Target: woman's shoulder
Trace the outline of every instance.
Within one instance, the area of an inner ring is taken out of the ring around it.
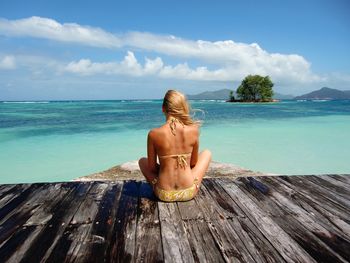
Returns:
[[[160,134],[161,132],[162,134],[162,127],[156,127],[152,129],[148,132],[148,136],[153,137],[154,137]]]
[[[196,124],[194,124],[187,126],[190,128],[191,132],[196,133],[194,134],[199,134],[200,132],[200,125],[199,125],[195,123]]]
[[[155,135],[157,132],[157,128],[154,128],[150,130],[149,129],[148,136],[151,137],[155,136]]]
[[[163,136],[167,129],[166,130],[166,125],[162,125],[164,126],[156,127],[154,128],[149,131],[148,135],[151,137]],[[200,131],[200,125],[194,124],[190,125],[186,125],[186,129],[192,134],[197,135],[199,135]]]

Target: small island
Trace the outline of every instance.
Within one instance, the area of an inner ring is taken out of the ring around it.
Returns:
[[[261,102],[275,102],[280,100],[273,99],[274,93],[272,87],[274,85],[269,76],[264,77],[259,75],[249,75],[244,78],[239,87],[237,88],[236,92],[238,99],[235,98],[233,94],[234,92],[230,90],[229,98],[226,102],[250,102],[254,103]]]

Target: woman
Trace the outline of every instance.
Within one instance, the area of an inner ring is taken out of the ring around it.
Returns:
[[[147,143],[147,158],[141,158],[139,161],[140,168],[147,181],[152,185],[154,193],[160,200],[168,202],[177,201],[186,201],[192,199],[197,193],[202,180],[208,168],[211,158],[211,151],[205,150],[198,154],[199,144],[199,129],[200,123],[191,119],[190,114],[190,107],[184,95],[176,90],[168,90],[163,101],[162,110],[166,118],[166,123],[160,127],[152,129],[148,134]],[[160,165],[157,162],[157,156],[158,156]]]

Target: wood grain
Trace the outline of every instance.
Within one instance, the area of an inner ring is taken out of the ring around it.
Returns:
[[[263,176],[232,179],[228,178],[216,178],[204,179],[198,194],[193,200],[186,202],[165,203],[157,199],[148,183],[132,181],[101,182],[74,182],[15,184],[0,185],[0,262],[188,262],[348,262],[350,257],[350,175],[309,175],[307,176]]]

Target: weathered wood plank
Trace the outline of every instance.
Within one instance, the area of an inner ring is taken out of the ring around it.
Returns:
[[[347,209],[342,206],[337,204],[334,200],[332,201],[329,200],[324,198],[317,193],[314,193],[312,188],[307,190],[305,188],[295,184],[295,180],[291,180],[288,176],[279,176],[272,179],[275,180],[279,183],[284,185],[292,189],[297,193],[299,193],[304,196],[311,200],[316,206],[321,208],[332,213],[342,220],[348,224],[350,224],[350,219],[348,215],[348,209]],[[267,176],[266,180],[270,180]]]
[[[8,232],[1,236],[12,235],[10,239],[0,247],[0,254],[3,248],[7,248],[6,259],[9,258],[9,262],[19,262],[23,255],[37,235],[52,216],[50,213],[50,209],[56,205],[70,191],[72,191],[72,184],[62,183],[57,183],[53,184],[49,184],[41,191],[36,191],[37,195],[33,196],[21,209],[17,209],[13,216],[10,217],[5,223],[1,225],[1,229],[2,229]],[[23,239],[24,233],[27,235],[25,241],[18,243],[18,239]],[[8,250],[9,247],[16,249],[14,250]],[[31,229],[33,231],[28,232],[27,228]]]
[[[328,186],[332,186],[322,179],[323,176],[297,176],[298,179],[297,182],[302,182],[306,184],[314,189],[316,189],[321,192],[324,192],[324,196],[337,201],[341,203],[345,207],[349,207],[350,205],[350,199],[348,195],[348,191],[343,191],[343,189],[335,186],[331,187]]]
[[[248,178],[237,178],[234,183],[242,189],[246,190],[247,197],[253,199],[256,203],[264,212],[270,216],[283,216],[287,214],[294,215],[294,211],[287,206],[282,209],[280,205],[272,200],[271,198],[274,189],[265,184],[256,177],[254,178],[246,177]],[[258,189],[256,186],[258,183],[260,186]],[[263,184],[263,190],[261,190],[262,186]],[[251,184],[253,180],[254,184]]]
[[[195,262],[215,262],[219,263],[221,262],[225,262],[225,260],[219,249],[219,248],[208,226],[208,223],[202,220],[188,220],[184,222],[184,226],[188,237],[189,244],[191,248],[193,257]]]
[[[312,177],[319,178],[326,181],[330,184],[334,186],[338,187],[342,189],[341,191],[345,193],[343,194],[346,194],[346,198],[349,198],[350,192],[350,186],[340,181],[333,178],[333,177],[326,175],[328,176],[314,176]],[[332,187],[331,185],[330,187]]]
[[[350,225],[342,220],[333,213],[322,208],[319,203],[312,201],[312,195],[303,196],[298,193],[293,195],[293,203],[295,203],[294,209],[296,212],[298,222],[302,224],[321,240],[329,247],[345,259],[350,257],[350,253],[349,249],[350,245]],[[275,186],[280,188],[287,187],[282,184]],[[281,201],[285,201],[285,197],[277,197]],[[350,209],[348,209],[348,216],[346,217],[350,218]],[[264,180],[270,181],[272,180],[267,178]]]
[[[203,188],[201,188],[199,193],[196,199],[197,203],[200,203],[203,213],[204,217],[207,219],[211,219],[216,220],[218,217],[222,219],[226,218],[241,217],[245,218],[246,215],[241,208],[236,205],[236,203],[232,202],[230,197],[225,191],[221,191],[214,186],[212,179],[204,179],[202,184]]]
[[[319,185],[318,185],[310,181],[309,181],[307,176],[289,176],[285,177],[280,177],[285,181],[290,182],[301,190],[303,189],[307,190],[309,194],[313,195],[318,196],[321,202],[326,202],[336,207],[345,212],[346,212],[347,208],[350,207],[350,201],[345,199],[340,196],[335,194],[330,191],[324,191],[326,190]]]
[[[218,217],[212,223],[210,226],[216,226],[216,233],[219,234],[216,239],[221,241],[220,247],[223,253],[229,261],[233,261],[248,262],[253,261],[253,259],[257,262],[264,262],[258,254],[255,248],[250,245],[249,240],[242,239],[242,237],[237,234],[244,232],[240,224],[234,224],[235,219],[239,219],[246,218],[247,215],[235,203],[222,187],[213,180],[205,180],[204,185],[212,197],[212,199],[215,203],[218,199],[221,207],[225,199],[225,211],[234,211],[242,216],[238,217],[229,216],[224,218]],[[227,253],[227,247],[229,252],[235,251],[233,254]],[[230,241],[235,245],[233,249]],[[222,228],[223,232],[222,231],[217,228]],[[212,233],[214,234],[214,230]],[[231,219],[233,220],[226,220]]]
[[[301,208],[290,200],[272,188],[268,197],[262,193],[251,188],[247,179],[248,178],[239,178],[238,181],[241,182],[237,184],[242,191],[248,196],[261,208],[261,203],[265,203],[270,204],[271,202],[275,202],[277,206],[275,207],[267,205],[264,207],[273,215],[276,208],[286,212],[284,216],[272,216],[273,220],[300,245],[318,262],[344,262],[344,259],[335,252],[330,248],[334,248],[335,243],[334,241],[328,242],[324,242],[318,237],[321,236],[327,238],[334,237],[334,233],[330,233],[329,231],[308,215],[306,211]],[[340,247],[345,246],[349,246],[345,240],[342,240]],[[347,252],[341,249],[342,254]],[[338,249],[340,244],[335,244]],[[294,213],[288,213],[291,209]],[[288,210],[284,209],[288,206]]]
[[[303,210],[305,214],[320,224],[325,228],[330,231],[334,232],[347,240],[350,240],[350,225],[337,216],[332,210],[327,210],[327,206],[325,209],[311,194],[297,192],[287,184],[281,183],[275,178],[262,177],[258,179],[274,188],[274,190],[285,196],[287,198],[291,200],[299,207]],[[349,219],[350,215],[347,216]],[[334,207],[331,208],[334,209]]]
[[[22,254],[23,255],[24,254],[20,252],[21,247],[26,246],[31,243],[32,239],[29,238],[33,233],[36,230],[37,226],[30,226],[26,227],[22,227],[17,230],[13,235],[9,237],[9,239],[0,246],[0,256],[1,262],[20,262],[17,258],[17,254],[18,252]],[[11,261],[9,259],[12,257]],[[16,260],[12,259],[16,258]]]
[[[91,223],[93,219],[96,215],[100,202],[104,195],[106,190],[108,189],[108,183],[102,182],[93,182],[91,187],[87,193],[86,197],[80,205],[78,209],[69,223],[70,224],[84,224]]]
[[[250,219],[269,240],[273,245],[276,249],[287,262],[315,262],[315,260],[301,247],[296,243],[293,240],[281,227],[274,222],[270,216],[266,213],[249,198],[245,194],[236,184],[231,181],[219,178],[217,180],[231,197],[246,213],[250,215]]]
[[[0,224],[4,224],[2,223],[13,214],[12,212],[17,209],[26,202],[26,200],[31,198],[33,195],[37,195],[41,193],[36,191],[38,188],[43,187],[44,189],[44,185],[40,184],[24,184],[26,185],[21,185],[19,186],[8,194],[9,198],[4,203],[0,209]]]
[[[60,201],[51,211],[52,217],[42,229],[35,239],[30,245],[24,254],[20,262],[45,262],[51,253],[56,244],[60,237],[63,233],[75,212],[78,208],[80,203],[84,200],[86,194],[91,186],[91,182],[87,183],[78,183],[73,185],[75,188]]]
[[[222,187],[221,185],[214,180],[204,180],[204,187],[201,189],[202,193],[196,200],[201,208],[206,212],[205,214],[211,213],[211,217],[210,225],[220,229],[223,220],[227,219],[230,226],[227,226],[225,221],[224,233],[229,232],[234,230],[236,234],[232,237],[229,236],[227,240],[225,236],[215,237],[219,242],[220,240],[219,247],[227,261],[243,261],[251,261],[251,258],[244,258],[244,254],[250,254],[256,262],[284,262],[284,261],[277,251],[261,233],[259,229],[250,222],[250,220],[243,210],[235,203]],[[227,215],[215,211],[221,211],[222,204],[226,207],[225,211],[229,211]],[[215,189],[215,194],[215,198],[211,196],[214,191],[211,189]],[[232,216],[232,211],[236,212],[237,216]],[[241,248],[244,247],[249,251],[249,253],[244,249]],[[214,234],[221,230],[213,231]],[[231,240],[236,240],[236,242],[231,242]],[[231,205],[231,209],[227,207]],[[210,189],[207,189],[209,184]],[[238,236],[240,240],[237,241]],[[245,245],[241,245],[242,242]],[[214,201],[219,200],[219,202]]]
[[[198,220],[203,219],[204,221],[204,216],[202,212],[199,208],[195,200],[193,198],[192,200],[185,202],[179,202],[177,203],[180,215],[182,220],[186,221],[189,220]]]
[[[257,180],[253,177],[246,177],[246,179],[249,183],[249,185],[253,188],[266,195],[269,194],[270,190],[269,187],[268,187],[264,184]]]
[[[25,207],[20,210],[31,208],[35,206],[36,208],[31,212],[32,214],[25,223],[24,226],[39,225],[44,225],[51,219],[53,215],[52,211],[54,211],[55,207],[64,199],[66,195],[75,190],[78,184],[61,183],[50,183],[45,186],[42,190],[37,190],[38,195],[33,197],[32,199],[27,201]]]
[[[283,217],[277,217],[273,220],[287,233],[311,256],[318,262],[322,262],[326,263],[331,262],[347,262],[344,258],[342,254],[337,251],[331,250],[335,247],[330,247],[323,240],[318,238],[322,233],[316,235],[301,223],[296,220],[290,215],[287,215]]]
[[[141,183],[140,187],[140,191],[138,213],[138,217],[136,233],[136,247],[134,257],[137,262],[163,262],[164,260],[162,246],[161,232],[159,218],[158,208],[157,204],[157,200],[154,195],[151,186],[147,183]]]
[[[9,198],[12,192],[13,193],[17,191],[13,189],[17,189],[15,188],[19,187],[22,185],[11,184],[7,185],[0,185],[0,208],[2,207]],[[3,199],[6,198],[6,199],[4,202]]]
[[[91,235],[92,221],[96,215],[98,210],[98,206],[107,189],[108,185],[107,183],[93,182],[91,187],[87,193],[84,199],[75,213],[72,217],[64,232],[57,242],[47,260],[47,262],[76,262],[85,258],[85,257],[91,243],[87,242]]]
[[[194,260],[191,249],[185,229],[179,213],[178,207],[176,203],[168,203],[158,202],[159,216],[161,227],[161,233],[163,249],[164,259],[165,262],[194,262]]]
[[[130,262],[133,260],[133,256],[135,252],[136,242],[136,230],[137,214],[138,202],[139,190],[140,182],[131,181],[124,182],[122,193],[119,201],[119,205],[112,234],[110,243],[110,247],[108,248],[106,262]]]
[[[350,175],[348,174],[341,175],[337,174],[333,174],[331,175],[327,175],[330,176],[332,178],[337,180],[345,184],[350,185]]]
[[[327,191],[331,191],[333,194],[338,195],[347,200],[350,201],[350,187],[344,187],[344,184],[342,184],[328,176],[305,176],[308,180],[317,185],[321,187]]]
[[[252,222],[248,217],[246,218],[232,218],[228,220],[237,233],[237,234],[241,239],[244,243],[249,252],[256,262],[270,262],[268,263],[277,262],[286,262],[277,251],[270,242],[260,231]]]
[[[350,257],[350,248],[349,180],[343,176],[331,175],[330,176],[268,177],[241,178],[236,180],[227,179],[205,179],[197,197],[189,202],[165,203],[157,201],[148,184],[131,181],[124,183],[79,182],[0,185],[0,257],[2,262],[119,262],[164,262],[230,262],[234,261],[243,262],[313,262],[346,262]]]
[[[244,245],[244,244],[230,224],[227,219],[220,219],[216,221],[208,222],[208,224],[210,231],[214,237],[216,243],[223,256],[227,262],[253,262],[253,259],[251,255],[247,250]]]
[[[13,187],[16,185],[13,184],[0,184],[0,198],[1,196],[3,191]]]
[[[85,257],[80,257],[75,259],[75,262],[102,262],[100,261],[108,262],[112,262],[107,260],[107,255],[108,249],[112,246],[111,242],[113,233],[113,229],[116,222],[116,216],[119,206],[119,202],[123,187],[124,182],[116,182],[109,184],[101,201],[96,215],[94,219],[93,219],[91,231],[88,240],[86,241],[88,246],[85,252]]]
[[[27,222],[27,221],[41,204],[46,197],[43,193],[46,193],[48,190],[41,184],[36,184],[31,187],[25,188],[28,190],[27,192],[23,191],[23,196],[19,195],[9,202],[3,208],[3,212],[2,219],[0,222],[0,244],[13,234],[17,229]],[[5,214],[7,210],[9,214]]]
[[[4,192],[5,192],[19,185],[23,185],[21,184],[0,184],[0,199],[3,196]]]

